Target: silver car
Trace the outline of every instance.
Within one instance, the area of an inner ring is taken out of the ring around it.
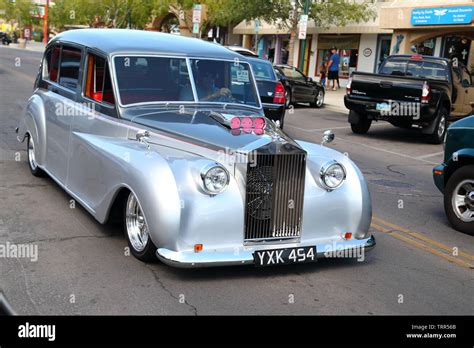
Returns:
[[[89,29],[64,32],[49,42],[25,115],[17,131],[19,141],[27,143],[28,163],[32,174],[36,176],[47,174],[101,223],[117,219],[123,222],[130,249],[134,256],[143,261],[158,259],[167,264],[179,267],[194,267],[251,264],[262,266],[316,261],[322,257],[356,256],[375,245],[375,239],[368,233],[372,212],[369,191],[361,172],[347,156],[321,145],[291,139],[275,123],[264,116],[251,67],[244,57],[221,46],[195,39],[153,32],[107,29]],[[327,132],[324,141],[330,142],[334,135]]]

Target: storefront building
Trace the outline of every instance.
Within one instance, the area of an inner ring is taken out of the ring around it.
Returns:
[[[382,8],[380,14],[380,26],[385,29],[394,30],[391,44],[391,54],[409,54],[416,53],[453,59],[463,63],[472,71],[474,67],[474,55],[472,41],[474,37],[474,27],[473,23],[474,5],[473,1],[454,1],[444,0],[442,1],[428,1],[418,2],[410,6],[401,6],[407,3],[399,1],[400,6],[394,7]]]
[[[382,60],[389,54],[392,37],[392,30],[379,28],[378,17],[373,21],[361,24],[350,24],[344,27],[338,27],[322,28],[318,27],[310,20],[308,25],[303,65],[299,66],[300,58],[299,41],[296,37],[293,55],[293,64],[308,76],[318,81],[322,64],[329,60],[331,47],[337,47],[338,53],[341,57],[340,64],[340,80],[341,86],[345,86],[347,79],[352,71],[357,70],[368,72],[374,72]],[[264,22],[260,25],[258,37],[255,32],[255,26],[253,21],[244,21],[234,28],[233,33],[242,36],[242,45],[257,52],[260,57],[268,59],[275,64],[287,64],[290,38],[289,32],[277,24],[272,25]],[[385,3],[381,2],[374,5],[378,9]],[[255,38],[257,38],[258,43],[255,47]]]
[[[392,1],[378,1],[374,5],[379,16],[372,22],[357,24],[350,24],[344,27],[318,28],[310,20],[308,23],[306,49],[304,55],[304,65],[300,66],[299,39],[295,40],[293,64],[309,76],[317,80],[322,64],[329,59],[329,49],[335,45],[341,58],[340,69],[341,85],[345,85],[347,78],[352,71],[376,72],[381,62],[390,54],[420,54],[451,58],[463,63],[474,72],[474,26],[473,22],[474,8],[474,1],[458,0],[394,0]],[[279,64],[287,62],[289,35],[281,26],[263,23],[258,38],[258,52],[260,56]],[[253,22],[243,22],[234,28],[233,32],[242,36],[242,44],[248,48],[255,49],[255,35]]]

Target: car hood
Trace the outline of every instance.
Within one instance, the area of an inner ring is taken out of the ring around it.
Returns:
[[[233,151],[248,152],[275,141],[282,143],[289,143],[299,148],[301,147],[270,120],[266,119],[266,128],[261,134],[254,129],[231,130],[229,122],[234,116],[243,117],[247,116],[252,118],[263,117],[259,111],[233,109],[223,110],[225,109],[181,108],[163,110],[130,110],[122,116],[130,121],[134,129],[146,129],[157,135],[149,138],[151,143],[161,143],[161,139],[166,138],[176,140],[174,147],[180,148],[180,142],[185,144],[188,149],[190,144],[216,151]]]

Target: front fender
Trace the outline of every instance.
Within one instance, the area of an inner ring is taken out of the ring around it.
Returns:
[[[307,166],[307,173],[305,193],[305,205],[303,215],[303,230],[308,229],[316,225],[323,226],[327,234],[335,236],[351,231],[357,239],[367,238],[372,218],[372,209],[370,193],[366,182],[360,170],[350,158],[335,150],[319,145],[301,141],[297,141],[308,153]],[[346,179],[342,186],[332,191],[328,191],[322,186],[320,178],[320,171],[323,166],[333,160],[343,165],[346,171]],[[338,217],[333,219],[328,219],[327,216]]]

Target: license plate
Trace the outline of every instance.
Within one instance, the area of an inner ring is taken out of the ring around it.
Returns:
[[[386,103],[376,103],[376,110],[378,111],[382,111],[386,112],[391,111],[390,106],[390,104]]]
[[[307,247],[289,248],[283,249],[263,250],[254,252],[254,262],[257,267],[288,264],[315,262],[317,261],[317,254],[315,245],[314,246]]]

